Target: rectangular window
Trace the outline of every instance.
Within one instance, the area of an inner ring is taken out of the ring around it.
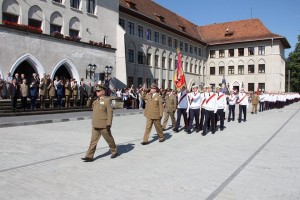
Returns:
[[[193,69],[193,65],[194,64],[190,63],[190,73],[194,72],[192,71]]]
[[[139,51],[138,52],[138,64],[144,64],[144,53]]]
[[[202,51],[200,47],[198,50],[198,56],[202,56]]]
[[[134,78],[130,76],[128,76],[127,83],[128,87],[129,86],[133,85],[133,82]]]
[[[80,4],[80,0],[70,0],[70,5],[72,8],[79,9]]]
[[[248,47],[248,54],[249,56],[254,55],[254,47]]]
[[[219,66],[219,75],[224,75],[225,73],[225,67],[223,66]]]
[[[188,52],[188,43],[185,43],[185,52]]]
[[[255,73],[254,69],[254,65],[248,65],[248,72],[249,74],[254,73]]]
[[[174,81],[170,80],[168,82],[168,88],[170,88],[171,89],[173,82]]]
[[[234,49],[228,49],[228,57],[234,57]]]
[[[265,64],[259,64],[258,67],[258,73],[265,73]]]
[[[165,89],[165,85],[166,81],[165,79],[162,79],[162,89]]]
[[[224,58],[225,56],[225,50],[223,49],[221,50],[219,50],[219,56],[220,58]]]
[[[17,15],[15,15],[8,13],[3,12],[2,15],[2,20],[5,21],[16,23],[20,22],[19,21],[19,16]]]
[[[120,18],[119,19],[119,24],[124,30],[125,28],[125,20]]]
[[[228,69],[228,74],[234,74],[234,66],[229,66]]]
[[[195,47],[194,48],[194,54],[197,55],[197,49],[199,48]]]
[[[210,75],[215,75],[215,67],[210,67]]]
[[[159,33],[158,32],[154,32],[154,41],[158,43],[159,43]]]
[[[87,12],[93,14],[95,13],[95,6],[96,8],[95,0],[87,0]]]
[[[215,58],[216,56],[216,51],[214,50],[210,50],[210,58]]]
[[[138,36],[141,38],[143,38],[144,34],[143,36],[144,33],[143,32],[143,27],[142,26],[138,26]]]
[[[178,40],[176,39],[174,39],[174,46],[176,50],[178,47]]]
[[[185,72],[187,72],[188,68],[188,62],[185,62]],[[183,61],[182,62],[183,64]]]
[[[184,42],[180,41],[180,50],[183,51],[183,43]]]
[[[128,62],[134,63],[134,50],[130,49],[128,49]]]
[[[158,63],[159,55],[155,55],[155,61],[154,66],[157,67],[158,67]]]
[[[244,65],[239,65],[238,68],[238,74],[244,74]]]
[[[193,54],[193,47],[194,46],[190,45],[190,53]]]
[[[258,83],[258,85],[259,91],[263,91],[264,93],[265,89],[265,83]]]
[[[42,21],[30,18],[28,20],[28,26],[39,28],[41,28],[42,22]]]
[[[151,87],[151,78],[146,78],[146,87],[149,88]]]
[[[166,35],[162,34],[161,37],[161,43],[164,45],[166,45]]]
[[[152,39],[152,33],[151,29],[147,29],[147,40],[151,41]]]
[[[61,29],[62,27],[58,25],[52,24],[50,24],[50,33],[53,34],[55,32],[61,33]]]
[[[258,49],[258,54],[261,55],[265,55],[265,46],[259,46]]]
[[[143,78],[139,77],[138,78],[138,85],[140,88],[143,84]]]
[[[75,36],[79,36],[79,31],[77,31],[79,30],[69,29],[69,36],[72,36],[70,37]]]
[[[244,48],[238,48],[238,56],[244,56]]]
[[[154,79],[154,82],[157,86],[158,84],[159,79],[158,81],[158,79]]]
[[[134,35],[135,33],[135,27],[134,23],[130,22],[128,22],[128,24],[129,34]]]
[[[150,66],[151,64],[151,54],[149,53],[147,53],[147,65]]]
[[[168,46],[171,47],[173,46],[172,43],[173,40],[172,37],[168,37]]]
[[[168,63],[168,69],[172,69],[172,58],[169,58]]]
[[[248,83],[248,91],[250,91],[254,92],[254,83]]]
[[[194,70],[195,74],[197,74],[198,69],[198,65],[195,65],[195,72]]]
[[[162,68],[165,69],[166,68],[165,64],[166,58],[164,57],[162,57]]]
[[[215,91],[215,84],[210,84],[212,87],[212,91]]]

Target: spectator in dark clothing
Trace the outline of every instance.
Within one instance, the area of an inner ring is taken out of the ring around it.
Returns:
[[[30,98],[31,102],[30,103],[31,107],[30,105],[31,110],[35,110],[36,108],[36,104],[37,94],[38,88],[36,84],[36,82],[34,79],[31,84],[29,90]]]
[[[62,85],[61,80],[59,80],[57,84],[57,105],[59,109],[61,108],[62,104],[62,98],[64,94],[63,89],[64,91],[63,83]]]
[[[18,88],[17,81],[16,79],[13,79],[12,84],[10,88],[10,92],[11,104],[11,108],[13,112],[16,110],[17,106],[17,101],[19,92]]]

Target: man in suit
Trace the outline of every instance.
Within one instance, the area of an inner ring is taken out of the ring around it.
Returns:
[[[172,128],[175,128],[175,116],[174,116],[177,106],[177,101],[175,93],[176,92],[171,89],[168,89],[166,94],[164,98],[164,113],[163,128],[165,131],[167,123],[170,116],[172,123]]]
[[[163,114],[163,105],[161,96],[159,95],[157,86],[153,83],[149,92],[143,92],[142,96],[142,100],[146,100],[146,106],[144,114],[147,119],[145,131],[143,140],[142,145],[146,145],[150,143],[148,141],[153,123],[155,127],[159,138],[159,142],[164,142],[164,138],[163,131],[161,123],[161,121]],[[142,91],[141,89],[140,92]]]
[[[96,97],[92,96],[90,99],[88,106],[92,105],[93,110],[92,119],[92,133],[90,145],[85,157],[81,159],[86,162],[90,162],[94,161],[94,154],[96,150],[97,144],[101,136],[103,136],[105,140],[108,144],[111,152],[111,158],[116,158],[117,156],[117,147],[115,143],[114,139],[111,133],[111,129],[113,116],[113,110],[111,106],[111,103],[110,98],[105,96],[106,87],[105,89],[105,87],[101,85],[97,85],[95,88],[96,92]]]
[[[15,79],[13,79],[12,82],[10,89],[11,106],[13,113],[16,110],[17,106],[17,101],[19,93],[19,89],[17,84],[17,80]]]

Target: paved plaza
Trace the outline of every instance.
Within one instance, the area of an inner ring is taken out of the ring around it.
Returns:
[[[159,143],[153,126],[151,143],[146,146],[141,146],[146,120],[139,110],[135,113],[123,114],[114,117],[112,131],[117,144],[120,156],[115,159],[110,159],[110,153],[106,142],[101,138],[95,155],[96,161],[89,163],[82,162],[80,158],[84,157],[90,141],[91,127],[91,119],[87,117],[89,113],[81,117],[76,116],[73,120],[61,120],[53,121],[46,119],[49,123],[41,123],[34,124],[34,119],[29,119],[31,125],[26,125],[25,120],[20,118],[16,119],[16,126],[8,126],[4,118],[0,123],[4,124],[0,130],[1,143],[0,148],[0,200],[92,200],[96,199],[111,200],[146,200],[150,199],[177,200],[202,199],[239,200],[243,199],[260,200],[300,200],[300,133],[299,129],[300,119],[300,102],[279,110],[275,109],[254,115],[248,113],[247,122],[238,123],[237,120],[229,123],[225,122],[226,129],[213,135],[210,133],[204,137],[199,133],[187,134],[183,131],[175,133],[170,129],[164,132],[167,140],[163,143]]]

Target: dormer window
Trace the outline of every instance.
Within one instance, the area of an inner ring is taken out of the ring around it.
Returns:
[[[129,8],[137,10],[136,5],[135,3],[130,0],[126,0],[124,1],[128,4],[127,5]]]
[[[181,31],[185,32],[185,29],[187,29],[183,26],[178,24],[178,28],[179,27]]]
[[[225,37],[228,37],[233,36],[234,32],[235,31],[233,31],[228,28],[227,28],[225,32]]]
[[[158,20],[162,21],[160,22],[165,22],[165,17],[162,16],[156,13],[154,13]]]

